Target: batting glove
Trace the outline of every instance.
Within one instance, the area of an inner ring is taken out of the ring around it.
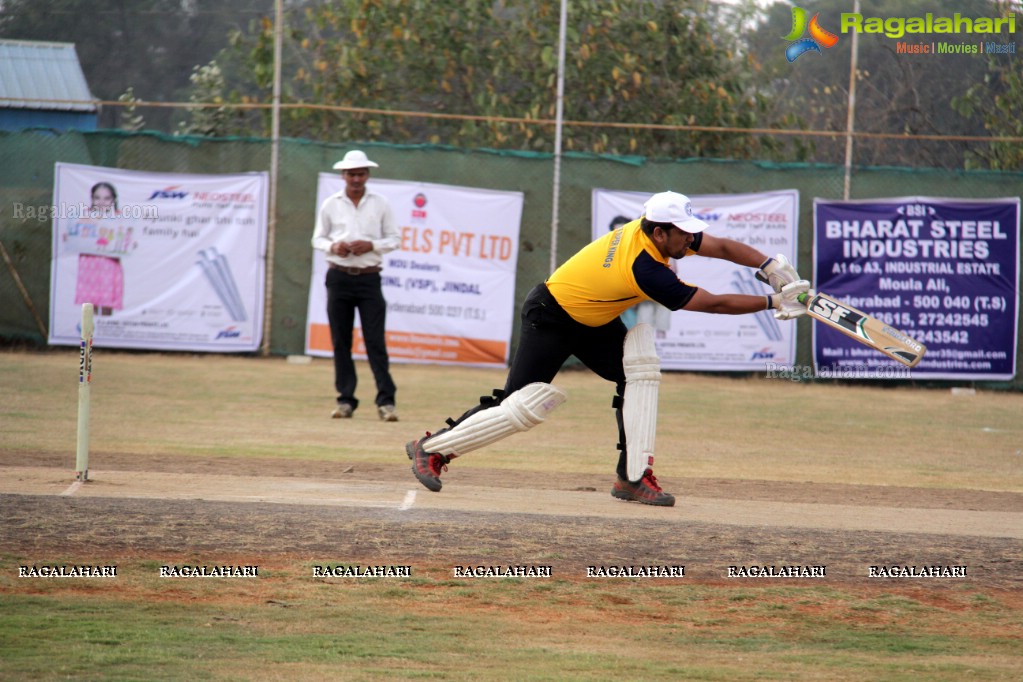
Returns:
[[[777,320],[791,320],[806,314],[807,310],[806,305],[798,300],[801,294],[812,295],[809,280],[799,280],[784,285],[779,293],[768,295],[769,307],[775,310],[774,315]]]
[[[760,267],[756,274],[757,278],[771,286],[775,291],[780,293],[785,285],[792,283],[800,279],[796,270],[784,255],[779,254],[772,258],[768,258]]]

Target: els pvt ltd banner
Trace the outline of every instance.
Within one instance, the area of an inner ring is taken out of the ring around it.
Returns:
[[[911,371],[911,378],[982,380],[1011,380],[1015,374],[1019,306],[1020,198],[973,200],[919,197],[852,201],[815,200],[815,287],[901,330],[928,347],[926,355]],[[824,325],[813,325],[815,366],[835,375],[868,378],[904,378],[903,374],[890,371],[897,363]]]
[[[672,312],[653,302],[642,302],[622,316],[628,327],[640,321],[651,323],[656,331],[655,341],[662,369],[704,371],[763,371],[778,366],[792,366],[795,357],[796,327],[794,321],[777,321],[770,310],[748,315],[719,315],[681,310]],[[695,216],[709,223],[707,234],[729,238],[752,245],[770,256],[782,254],[795,264],[797,255],[798,193],[795,189],[764,193],[720,195],[690,195]],[[724,261],[694,255],[671,263],[679,279],[713,293],[735,293],[765,295],[773,290],[755,279],[754,270]],[[593,239],[618,225],[642,216],[644,203],[653,193],[626,192],[596,189],[592,193]]]
[[[79,346],[82,303],[92,303],[95,310],[95,347],[222,352],[252,352],[260,346],[263,318],[267,221],[266,193],[268,173],[205,175],[155,173],[57,162],[52,206],[53,228],[49,344]]]
[[[503,367],[507,365],[513,326],[515,284],[520,228],[524,197],[523,193],[371,178],[367,189],[388,199],[402,235],[400,248],[383,256],[382,289],[388,304],[386,334],[388,350],[391,362]],[[326,312],[326,254],[314,250],[307,319],[306,355],[332,357],[333,349]],[[336,173],[319,173],[316,211],[331,194],[344,190],[344,180]],[[365,359],[365,348],[357,318],[353,338],[353,356]]]

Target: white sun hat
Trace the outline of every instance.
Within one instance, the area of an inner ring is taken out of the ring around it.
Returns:
[[[349,170],[359,168],[374,168],[379,167],[378,164],[368,159],[367,155],[362,150],[353,150],[346,153],[342,160],[333,165],[333,169],[338,170]]]

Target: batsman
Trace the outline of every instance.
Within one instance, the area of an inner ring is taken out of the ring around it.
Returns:
[[[405,445],[415,477],[430,491],[441,491],[441,475],[451,460],[542,423],[568,396],[551,383],[567,359],[574,355],[589,369],[616,386],[613,401],[619,435],[616,480],[610,492],[617,499],[659,506],[674,506],[675,496],[663,491],[653,474],[660,368],[651,326],[641,323],[629,331],[618,316],[639,301],[653,300],[672,310],[738,315],[773,309],[777,320],[790,320],[805,314],[807,309],[797,298],[811,288],[784,256],[769,257],[747,244],[705,233],[708,224],[694,216],[688,196],[669,191],[655,194],[646,201],[644,215],[605,234],[580,250],[526,296],[521,312],[521,336],[504,388],[480,399],[480,403],[440,430]],[[715,258],[755,269],[774,291],[765,295],[715,294],[680,280],[668,263],[694,255]]]

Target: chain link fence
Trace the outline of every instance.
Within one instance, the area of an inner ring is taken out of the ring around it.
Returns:
[[[210,139],[115,131],[57,133],[42,129],[0,134],[0,341],[45,347],[49,310],[54,165],[57,161],[155,172],[220,173],[264,171],[270,168],[271,142],[261,138]],[[313,256],[309,241],[314,223],[317,174],[328,170],[348,150],[358,145],[380,164],[375,177],[524,192],[525,199],[515,297],[517,303],[550,272],[554,162],[551,154],[485,150],[470,150],[430,145],[402,146],[378,143],[338,144],[288,139],[280,141],[277,210],[270,297],[269,350],[278,355],[303,352],[308,290]],[[682,161],[566,153],[561,160],[556,262],[560,262],[591,239],[591,193],[594,188],[652,193],[670,189],[693,195],[797,189],[800,196],[798,268],[801,272],[812,273],[814,198],[842,199],[846,172],[842,166],[696,159]],[[974,198],[1008,197],[1023,195],[1023,173],[1008,173],[886,168],[856,168],[851,176],[850,199],[914,196]],[[797,363],[811,365],[810,320],[798,322]],[[1017,377],[1009,387],[1023,391],[1023,380]],[[512,342],[518,337],[517,319]]]

